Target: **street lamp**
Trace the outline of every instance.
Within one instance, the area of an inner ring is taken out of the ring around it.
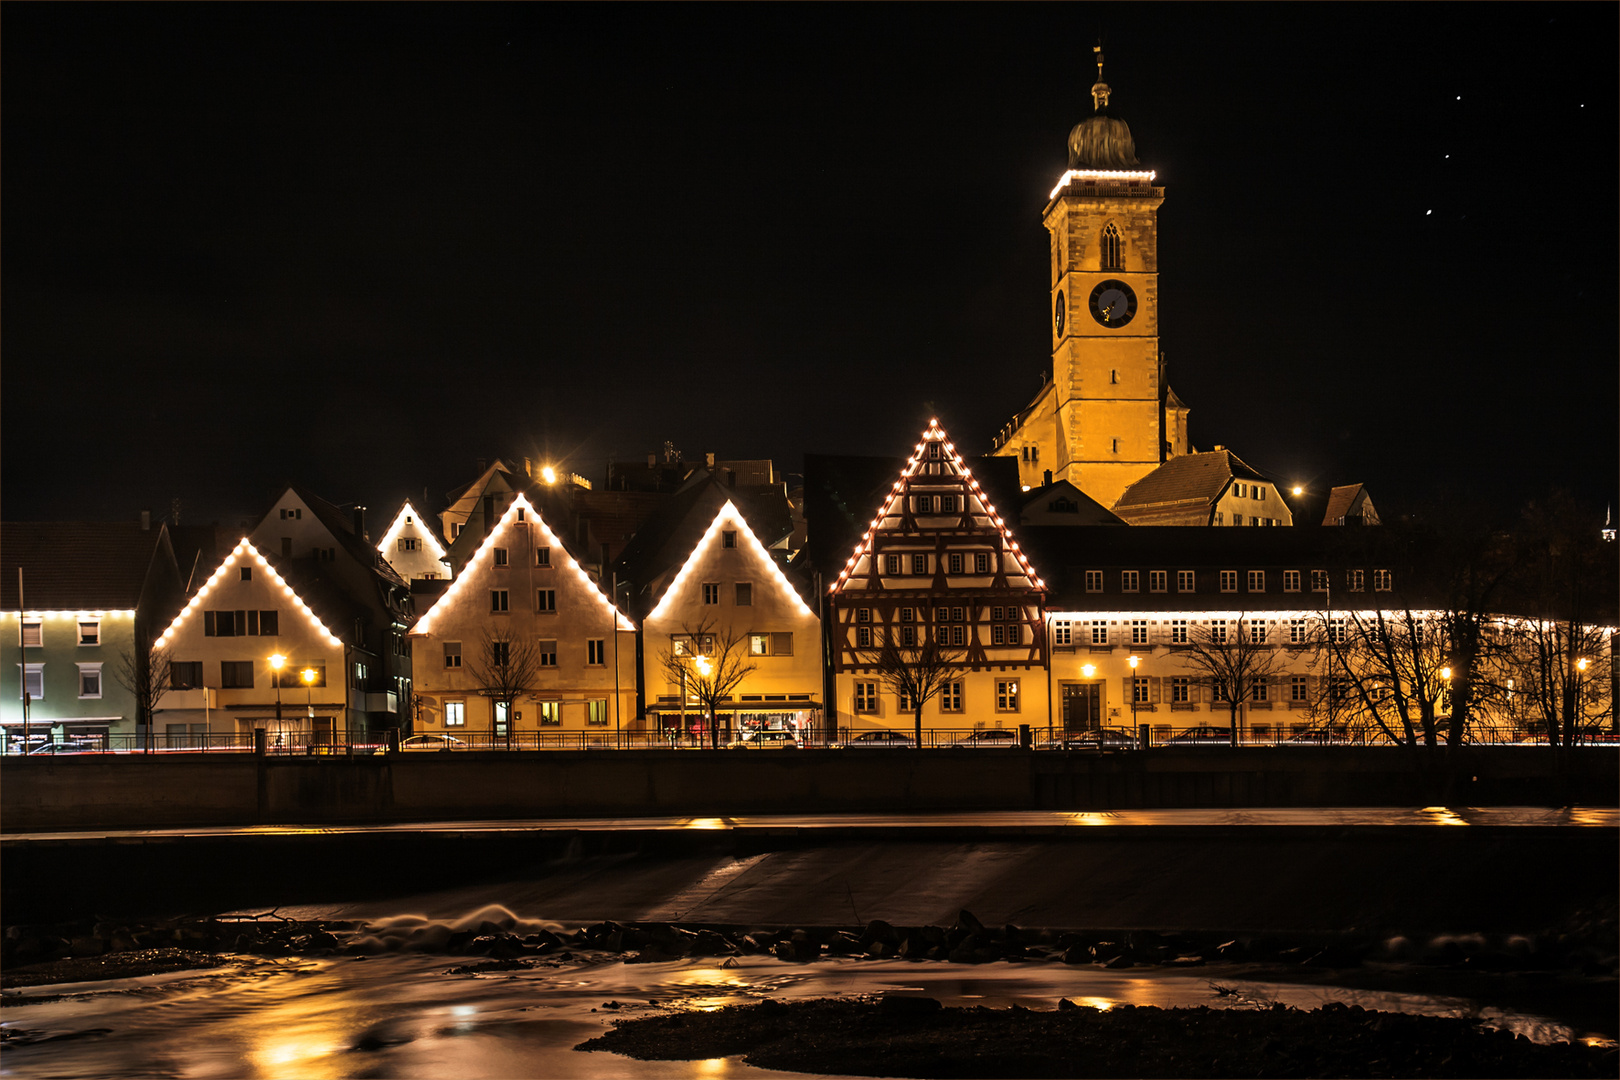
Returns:
[[[269,659],[269,664],[273,672],[272,676],[276,691],[276,729],[279,734],[282,730],[281,673],[288,659],[282,654],[275,653]]]
[[[711,748],[718,748],[718,740],[716,728],[716,718],[714,714],[712,695],[708,695],[710,700],[707,718]],[[712,669],[712,665],[708,658],[700,654],[693,658],[693,663],[701,677],[708,678]]]
[[[313,728],[312,688],[318,677],[316,670],[311,667],[307,667],[301,671],[300,676],[306,687],[307,716],[311,723],[311,728]]]
[[[1136,672],[1141,659],[1137,656],[1131,654],[1128,658],[1128,663],[1132,673],[1130,694],[1132,714],[1132,734],[1134,738],[1138,733],[1137,712],[1137,679]]]

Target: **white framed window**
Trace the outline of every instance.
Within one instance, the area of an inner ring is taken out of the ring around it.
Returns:
[[[608,699],[591,699],[586,701],[586,724],[592,726],[606,726],[609,722]]]
[[[1085,588],[1088,593],[1099,593],[1103,591],[1103,571],[1085,571]]]
[[[1360,569],[1352,569],[1347,572],[1347,590],[1353,592],[1359,592],[1364,591],[1365,585],[1365,572]]]
[[[1374,591],[1387,592],[1392,590],[1392,573],[1388,570],[1373,570]]]
[[[978,552],[974,553],[975,573],[981,575],[990,573],[990,554],[987,552]]]
[[[906,689],[899,689],[897,692],[897,708],[900,713],[910,713],[914,712],[914,705],[912,696]]]
[[[466,720],[465,701],[446,701],[444,708],[444,723],[446,727],[465,727]]]
[[[535,565],[538,568],[549,568],[551,565],[551,550],[549,546],[540,546],[535,549],[536,558]]]
[[[1054,620],[1052,624],[1053,644],[1057,646],[1072,646],[1072,624],[1070,620]]]
[[[1019,695],[1020,679],[1001,679],[996,681],[996,691],[997,699],[996,712],[1019,712]]]
[[[891,554],[884,556],[884,564],[885,568],[884,573],[889,576],[896,576],[900,574],[900,556]]]
[[[1222,646],[1228,643],[1228,630],[1227,619],[1212,619],[1209,623],[1209,628],[1211,644],[1218,646]]]
[[[1149,680],[1145,677],[1131,677],[1130,681],[1132,688],[1132,699],[1134,704],[1146,704],[1150,702],[1149,691]]]
[[[857,623],[870,623],[872,620],[872,609],[863,607],[855,609],[855,618]]]
[[[940,710],[943,712],[958,713],[963,711],[963,683],[959,681],[947,681],[941,686],[940,697]]]
[[[1330,620],[1329,628],[1330,640],[1337,644],[1342,644],[1347,640],[1346,633],[1346,619],[1341,617],[1335,617]]]
[[[991,629],[992,635],[992,645],[1002,645],[1006,644],[1005,635],[1005,627],[1000,623],[992,625]]]
[[[942,495],[940,498],[940,514],[953,514],[957,512],[956,507],[956,497],[953,495]]]
[[[1016,645],[1021,644],[1022,638],[1022,624],[1013,624],[1006,627],[1007,644],[1012,645]]]
[[[1237,572],[1230,570],[1224,570],[1219,572],[1219,583],[1220,591],[1224,593],[1235,593],[1237,590]]]
[[[1150,592],[1157,593],[1163,593],[1167,592],[1167,578],[1168,572],[1163,570],[1149,571]]]
[[[1171,624],[1171,644],[1188,644],[1188,621],[1184,619],[1172,619]]]
[[[559,726],[561,722],[561,701],[540,701],[536,703],[538,724],[542,726]]]
[[[501,547],[497,547],[493,549],[493,565],[498,568],[506,568],[509,564],[509,552],[507,548]]]
[[[444,667],[448,669],[458,669],[462,667],[462,643],[458,641],[445,641],[444,646]]]
[[[555,667],[557,663],[557,643],[555,639],[540,639],[537,646],[538,654],[538,667]]]
[[[1289,644],[1303,644],[1308,642],[1308,632],[1307,623],[1304,618],[1294,618],[1289,620]]]
[[[1186,704],[1191,702],[1191,686],[1189,677],[1171,677],[1171,703],[1176,704]]]
[[[1138,571],[1131,570],[1121,572],[1121,591],[1129,593],[1135,593],[1139,591],[1139,585],[1140,575]]]
[[[872,630],[870,626],[865,625],[861,625],[856,627],[856,648],[868,649],[872,647]]]
[[[1249,699],[1255,702],[1265,702],[1269,700],[1269,687],[1266,678],[1256,678],[1251,681]]]
[[[900,645],[907,647],[915,647],[917,643],[916,628],[914,624],[905,624],[900,627]]]
[[[1306,702],[1309,698],[1307,676],[1291,676],[1290,685],[1290,700],[1294,702]]]
[[[964,565],[963,555],[958,552],[953,552],[948,554],[948,573],[952,575],[959,575],[963,573]]]
[[[877,683],[868,681],[857,681],[854,685],[854,711],[858,713],[877,713]]]
[[[1255,485],[1253,488],[1253,497],[1258,501],[1265,501],[1267,498],[1267,490],[1264,486]]]
[[[102,663],[81,663],[77,665],[78,669],[79,699],[98,699],[102,697]]]
[[[965,644],[966,627],[960,625],[956,625],[951,628],[951,645],[960,646]]]
[[[1327,570],[1311,570],[1311,587],[1313,592],[1327,592],[1329,589],[1329,576]]]
[[[1269,621],[1264,619],[1249,620],[1249,639],[1252,644],[1263,644],[1267,643],[1269,631]]]
[[[1091,645],[1105,645],[1109,643],[1107,622],[1103,620],[1093,620],[1091,627]]]
[[[417,550],[418,539],[414,537],[400,537],[398,540],[398,550],[402,552],[408,552]]]
[[[605,639],[593,638],[587,640],[587,666],[605,666]]]
[[[43,700],[43,673],[44,663],[36,663],[23,665],[23,681],[25,692],[30,699],[35,701]]]
[[[552,589],[537,589],[536,611],[543,613],[556,613],[556,591]]]
[[[1145,645],[1149,643],[1149,633],[1147,619],[1139,619],[1131,621],[1131,645]]]
[[[737,530],[723,530],[721,534],[723,548],[732,549],[737,546]]]
[[[1196,575],[1194,571],[1190,570],[1182,570],[1177,572],[1177,592],[1189,593],[1194,592],[1196,587]]]
[[[718,605],[720,589],[719,583],[703,583],[702,588],[702,603],[705,605]]]
[[[1297,570],[1288,570],[1283,572],[1284,592],[1301,592],[1301,573]]]
[[[82,619],[77,622],[78,646],[97,646],[101,644],[100,633],[100,619]]]
[[[504,613],[509,611],[509,595],[508,590],[490,590],[491,613]]]
[[[911,573],[915,576],[926,576],[928,573],[928,558],[926,554],[915,554],[911,556]]]
[[[1265,572],[1260,570],[1252,570],[1247,572],[1247,583],[1248,591],[1252,593],[1257,592],[1264,592],[1266,587],[1265,582]]]
[[[916,513],[920,515],[928,515],[934,513],[934,498],[930,495],[920,495],[916,497]]]
[[[1246,497],[1247,493],[1247,485],[1241,481],[1234,484],[1234,496],[1240,498]]]
[[[24,621],[22,629],[22,641],[23,647],[42,647],[42,624],[37,621]]]

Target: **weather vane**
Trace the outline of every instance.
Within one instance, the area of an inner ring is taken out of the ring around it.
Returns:
[[[1101,39],[1099,35],[1099,42],[1094,48],[1098,72],[1097,81],[1091,90],[1094,101],[1094,108],[1100,111],[1107,107],[1110,89],[1104,81],[1102,75],[1105,58],[1102,49]]]

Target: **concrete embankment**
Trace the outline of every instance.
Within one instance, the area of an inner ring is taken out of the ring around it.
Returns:
[[[1098,810],[1153,807],[1284,807],[1452,804],[1475,805],[1614,805],[1620,794],[1616,753],[1595,748],[1562,756],[1534,747],[1469,747],[1452,757],[1446,780],[1424,771],[1416,757],[1392,748],[1213,748],[1098,755],[1013,750],[617,751],[416,754],[297,758],[227,754],[90,755],[5,761],[0,767],[0,828],[6,832],[205,824],[334,823],[620,815],[999,810]]]

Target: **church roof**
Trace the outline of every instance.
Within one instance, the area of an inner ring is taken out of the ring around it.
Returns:
[[[1124,120],[1101,113],[1081,121],[1071,131],[1068,138],[1068,168],[1073,169],[1122,170],[1140,169],[1141,165],[1136,157],[1132,133]]]
[[[1249,466],[1229,450],[1223,450],[1183,455],[1171,458],[1146,476],[1127,487],[1115,505],[1115,509],[1191,501],[1213,502],[1233,479],[1271,481],[1266,476]]]

